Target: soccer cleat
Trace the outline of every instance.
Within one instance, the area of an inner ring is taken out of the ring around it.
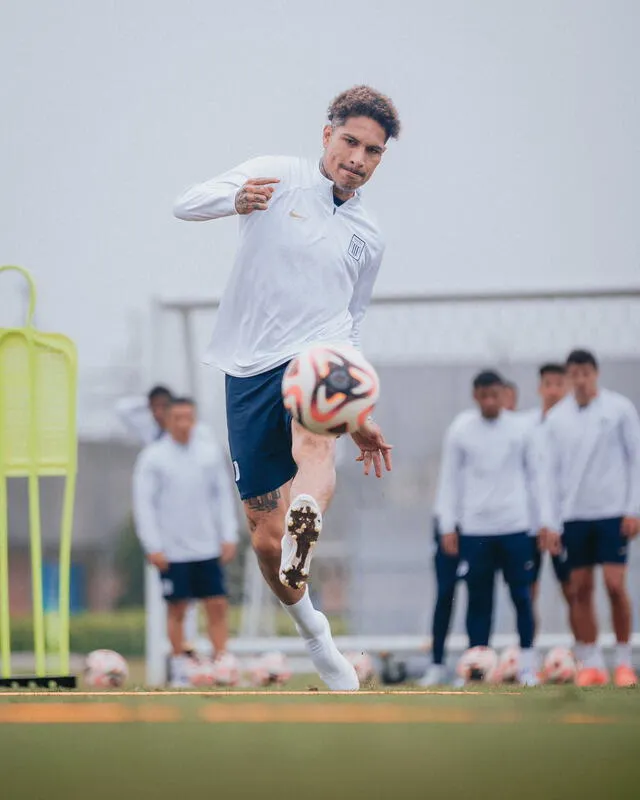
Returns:
[[[638,682],[637,674],[631,666],[622,664],[615,668],[614,675],[614,683],[616,687],[623,688],[636,686]]]
[[[434,686],[443,685],[447,683],[447,671],[445,666],[441,664],[431,664],[424,675],[417,681],[417,685],[421,687],[426,688]]]
[[[536,671],[527,669],[520,672],[518,678],[518,682],[523,686],[527,687],[538,686],[540,682]]]
[[[320,677],[331,691],[357,691],[360,685],[357,673],[354,667],[344,655],[337,648],[332,637],[329,622],[321,612],[317,612],[322,629],[315,637],[305,638],[305,646],[314,666]],[[302,633],[299,628],[297,632]]]
[[[577,674],[575,684],[580,687],[600,686],[608,684],[609,678],[607,670],[590,667],[587,667],[579,670]]]
[[[301,588],[308,580],[313,548],[317,541],[322,529],[322,514],[316,501],[311,495],[300,494],[292,502],[287,513],[285,521],[285,533],[282,540],[282,553],[279,577],[282,585],[296,589]]]

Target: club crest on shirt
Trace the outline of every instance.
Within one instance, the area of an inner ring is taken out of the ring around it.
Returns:
[[[357,261],[359,261],[365,246],[365,242],[360,238],[354,234],[351,239],[350,244],[348,250],[349,255],[353,257]]]

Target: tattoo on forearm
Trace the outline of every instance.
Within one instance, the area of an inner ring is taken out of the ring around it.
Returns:
[[[281,491],[278,489],[263,495],[250,498],[246,501],[249,508],[253,511],[264,511],[269,512],[274,510],[278,507],[278,503],[281,497]]]

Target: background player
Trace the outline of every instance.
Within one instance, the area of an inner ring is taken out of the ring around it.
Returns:
[[[566,547],[575,599],[574,622],[576,637],[576,656],[583,665],[576,682],[581,686],[601,685],[609,680],[597,638],[598,630],[594,607],[594,566],[602,564],[605,587],[609,597],[616,640],[614,683],[619,686],[636,685],[637,677],[632,667],[630,638],[632,619],[631,605],[626,586],[626,567],[629,541],[638,534],[640,523],[640,423],[636,408],[626,397],[599,387],[598,365],[595,356],[586,350],[574,350],[567,358],[567,372],[572,392],[550,412],[544,427],[550,459],[550,477],[556,490],[559,513],[564,526],[563,541]]]
[[[473,394],[480,412],[475,418],[469,417],[446,437],[441,470],[441,497],[440,502],[443,550],[451,555],[460,554],[460,574],[466,577],[468,592],[467,628],[470,646],[488,646],[492,623],[495,572],[502,571],[515,607],[521,651],[520,681],[528,686],[537,683],[533,645],[534,627],[531,594],[534,543],[529,535],[531,524],[530,507],[537,507],[539,519],[546,525],[551,525],[550,499],[536,472],[537,460],[531,438],[517,415],[503,409],[503,381],[497,373],[485,370],[473,380]],[[460,536],[454,531],[457,522],[460,529]],[[546,543],[547,531],[541,539]]]
[[[565,365],[556,363],[545,363],[539,369],[539,379],[538,392],[541,402],[539,407],[522,412],[522,417],[531,428],[534,435],[540,435],[540,430],[550,410],[565,397],[568,390]],[[575,630],[573,617],[575,593],[570,582],[569,567],[566,551],[563,547],[560,553],[552,554],[552,564],[555,575],[560,585],[564,597],[568,605],[570,626],[575,637]],[[543,558],[543,552],[537,546],[535,550],[532,590],[532,596],[534,604],[534,616],[539,592],[539,579]],[[534,525],[532,532],[535,536],[538,526]]]
[[[240,214],[240,241],[234,269],[218,312],[209,359],[226,373],[226,405],[229,442],[238,488],[245,508],[254,547],[264,577],[293,620],[322,679],[332,690],[357,690],[356,672],[334,645],[326,616],[314,609],[305,586],[313,546],[322,528],[322,518],[335,488],[334,440],[307,432],[286,414],[281,400],[281,380],[287,364],[308,342],[347,340],[359,345],[359,330],[385,250],[378,228],[363,206],[360,188],[371,178],[383,156],[389,138],[398,138],[400,123],[391,99],[363,85],[344,91],[332,102],[322,135],[323,153],[319,161],[285,157],[259,157],[188,191],[176,202],[175,213],[180,219],[200,221]],[[390,448],[377,425],[370,419],[354,437],[367,475],[372,467],[380,477],[383,463],[391,470]]]
[[[216,658],[225,651],[227,642],[227,605],[223,566],[234,557],[237,543],[237,524],[232,486],[225,459],[213,441],[194,434],[196,419],[194,402],[187,398],[175,398],[172,402],[167,419],[167,435],[144,449],[138,458],[134,473],[134,511],[137,533],[149,562],[161,572],[164,597],[168,604],[167,629],[172,648],[171,681],[174,686],[188,685],[184,621],[190,600],[201,600],[207,617],[209,635]]]

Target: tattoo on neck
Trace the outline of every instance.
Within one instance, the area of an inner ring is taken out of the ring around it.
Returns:
[[[246,502],[249,508],[253,511],[259,511],[268,512],[276,510],[281,497],[281,493],[279,489],[263,495],[261,495],[247,499]]]

